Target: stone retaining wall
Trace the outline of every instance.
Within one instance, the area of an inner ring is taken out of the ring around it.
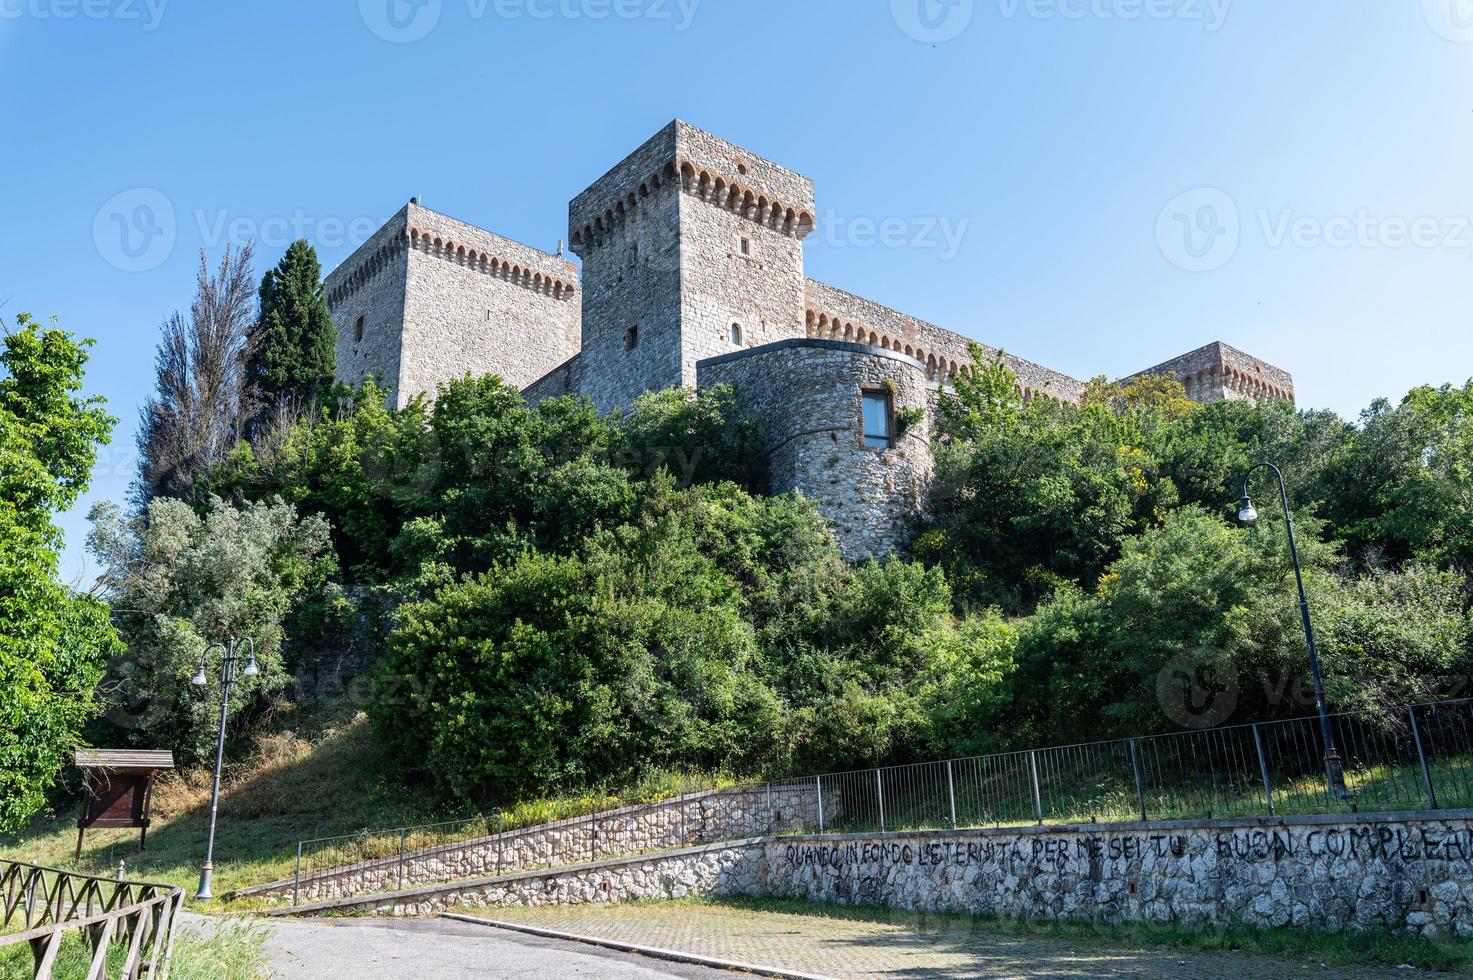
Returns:
[[[763,838],[415,890],[337,905],[393,914],[428,914],[450,908],[590,903],[744,894],[1012,917],[1158,921],[1295,927],[1341,931],[1376,930],[1473,937],[1473,810],[1436,813],[1321,816],[911,833]]]
[[[705,843],[808,830],[819,825],[816,787],[802,783],[705,792],[432,847],[379,859],[304,874],[299,883],[290,878],[236,890],[235,896],[312,903],[458,880],[509,874],[537,868],[564,866],[611,856],[634,855]]]

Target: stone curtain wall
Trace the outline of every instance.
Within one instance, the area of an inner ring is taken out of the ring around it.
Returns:
[[[761,835],[810,831],[819,825],[817,790],[813,784],[788,785],[703,793],[482,837],[407,853],[402,862],[398,855],[303,875],[299,885],[290,878],[237,890],[236,895],[280,901],[318,902],[442,882],[508,874],[536,868],[569,865],[612,856],[636,854]]]
[[[1001,916],[1284,926],[1339,931],[1378,929],[1435,936],[1473,937],[1473,811],[1449,811],[1439,814],[1394,814],[1089,826],[751,840],[424,889],[343,905],[395,914],[427,914],[452,908],[628,901],[742,894]]]
[[[845,556],[882,555],[902,549],[909,539],[909,517],[922,512],[934,468],[929,443],[929,414],[898,435],[892,449],[867,449],[862,441],[861,392],[890,389],[897,413],[906,410],[928,411],[931,386],[920,363],[902,354],[856,344],[822,340],[789,340],[741,353],[706,360],[700,363],[699,385],[730,384],[740,392],[748,409],[764,420],[771,459],[772,491],[778,494],[795,490],[817,501],[824,516],[830,520]]]
[[[943,382],[958,369],[970,366],[969,338],[809,278],[805,283],[806,333],[812,337],[862,343],[899,351],[922,362],[931,381]],[[1028,397],[1044,396],[1067,402],[1077,402],[1085,387],[1081,381],[1011,354],[1005,354],[1005,364],[1017,375],[1020,387]],[[981,347],[991,357],[998,352],[985,344]]]

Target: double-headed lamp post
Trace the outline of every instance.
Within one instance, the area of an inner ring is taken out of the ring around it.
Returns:
[[[218,649],[223,654],[221,668],[221,708],[213,782],[206,856],[201,872],[197,899],[208,900],[212,898],[212,863],[222,766],[230,692],[235,680],[236,668],[241,659],[242,648],[248,651],[241,673],[243,677],[255,677],[258,673],[253,641],[248,638],[230,638],[226,643],[213,643],[204,651],[199,668],[191,681],[192,685],[202,688],[208,685],[207,662],[212,651]]]
[[[1324,763],[1328,789],[1332,797],[1343,798],[1346,794],[1341,758],[1335,745],[1329,720],[1314,636],[1298,558],[1285,480],[1280,469],[1271,463],[1261,462],[1252,467],[1244,474],[1239,519],[1244,525],[1257,522],[1258,515],[1249,493],[1249,479],[1257,469],[1268,469],[1277,478],[1285,520],[1289,549],[1294,572],[1303,629],[1306,641],[1314,691],[1325,750]]]

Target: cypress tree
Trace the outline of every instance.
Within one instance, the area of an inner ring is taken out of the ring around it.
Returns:
[[[322,291],[321,268],[314,249],[306,240],[298,240],[291,245],[280,262],[263,277],[259,292],[259,318],[254,334],[249,373],[266,412],[279,405],[304,406],[323,398],[334,383],[336,335]]]

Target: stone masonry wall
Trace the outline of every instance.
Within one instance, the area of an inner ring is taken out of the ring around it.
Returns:
[[[799,832],[819,825],[817,792],[814,786],[799,784],[701,793],[547,824],[410,852],[402,860],[394,856],[304,875],[299,884],[287,879],[240,889],[234,894],[277,901],[317,902],[434,883],[513,873],[541,867],[568,865],[607,856],[636,854],[766,834]],[[826,817],[835,818],[832,800]]]
[[[971,363],[968,338],[809,278],[806,282],[806,334],[811,337],[851,341],[900,351],[923,362],[930,380],[944,383],[949,375]],[[1005,354],[1005,363],[1016,375],[1026,397],[1045,396],[1068,402],[1077,402],[1085,385],[1076,379],[1011,354]],[[981,345],[988,356],[996,356],[997,349]]]
[[[408,260],[406,310],[404,320],[404,362],[398,390],[399,405],[418,392],[433,393],[438,385],[461,376],[495,374],[520,390],[579,352],[581,321],[577,268],[567,261],[412,204],[408,216],[411,247]]]
[[[861,400],[863,391],[890,390],[897,416],[908,409],[928,413],[931,389],[923,366],[915,359],[893,351],[837,341],[799,339],[703,361],[700,365],[699,385],[730,384],[740,392],[748,410],[764,420],[771,459],[772,489],[776,494],[795,490],[817,501],[823,514],[830,520],[845,556],[882,555],[902,549],[909,536],[908,518],[923,511],[933,469],[929,443],[929,415],[899,433],[892,449],[867,449],[863,443]]]
[[[400,211],[324,279],[324,292],[336,332],[336,372],[338,380],[356,387],[370,374],[392,394],[398,390],[402,348],[402,330],[408,265],[407,208]],[[357,336],[361,317],[362,337]]]
[[[1436,936],[1473,937],[1473,811],[1437,813],[1346,815],[888,834],[755,839],[665,853],[378,896],[357,906],[394,914],[428,914],[452,908],[594,903],[742,894],[1012,917],[1288,926],[1329,931],[1382,930]]]
[[[1169,375],[1184,384],[1187,395],[1195,401],[1207,403],[1223,400],[1245,400],[1276,399],[1294,402],[1294,387],[1291,375],[1283,370],[1221,342],[1215,342],[1131,376],[1129,380],[1147,375]]]

